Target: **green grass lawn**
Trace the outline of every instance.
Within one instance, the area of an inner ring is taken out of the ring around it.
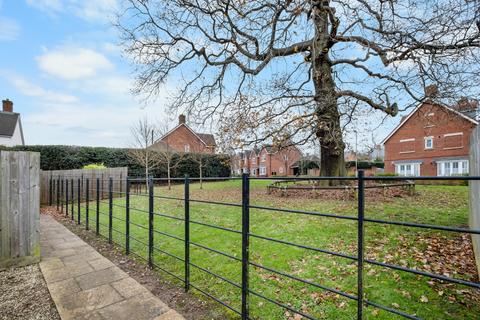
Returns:
[[[471,296],[474,290],[458,285],[448,285],[412,274],[365,264],[365,299],[427,319],[476,319],[480,313],[480,304]],[[355,221],[255,209],[251,209],[251,233],[356,256],[357,226]],[[356,295],[357,268],[355,261],[251,237],[250,253],[251,261],[322,285]],[[468,219],[468,188],[463,186],[416,186],[417,195],[413,197],[388,199],[384,201],[366,199],[366,217],[372,218],[453,226],[466,226]],[[452,233],[396,226],[365,223],[366,258],[432,272],[442,263],[448,266],[449,261],[435,261],[433,268],[424,254],[433,251],[429,246],[431,239],[438,241],[455,241],[459,236]],[[356,319],[356,302],[318,288],[304,284],[256,267],[250,267],[250,288],[255,291],[319,319]],[[356,216],[356,201],[334,201],[271,196],[266,193],[267,180],[251,180],[251,205],[257,205]],[[241,258],[241,235],[191,223],[191,241]],[[190,202],[191,220],[203,222],[241,231],[241,208]],[[191,245],[191,262],[240,284],[241,280],[241,263],[224,256]],[[191,283],[240,310],[241,290],[196,268],[191,266]],[[241,180],[205,183],[202,191],[198,184],[192,183],[190,197],[196,199],[241,203]],[[148,231],[138,226],[148,227],[148,197],[132,194],[131,207],[131,235],[142,242],[148,243]],[[250,294],[251,317],[261,319],[297,319],[293,313]],[[184,222],[155,215],[154,229],[184,238]],[[155,212],[184,218],[183,201],[155,198]],[[184,242],[154,233],[155,247],[184,258]],[[183,278],[184,262],[156,251],[154,258],[155,264]],[[155,187],[155,196],[183,197],[183,185],[176,185],[169,190],[165,187]],[[396,315],[370,307],[365,307],[365,319],[397,319]],[[100,207],[100,230],[103,236],[108,234],[108,200],[103,200]],[[125,222],[113,218],[113,228],[119,231],[113,233],[114,241],[124,246]],[[113,216],[125,220],[125,198],[114,198]],[[456,266],[447,269],[452,277],[475,280],[477,275],[466,273]],[[147,246],[132,239],[131,250],[143,257],[147,258]],[[95,203],[90,202],[90,225],[94,227]],[[226,309],[227,318],[238,318],[233,312]],[[85,218],[85,210],[82,206],[82,222]],[[436,256],[434,251],[429,257],[433,260]]]

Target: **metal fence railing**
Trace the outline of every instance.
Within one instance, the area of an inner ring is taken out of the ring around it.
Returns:
[[[58,178],[49,182],[49,203],[79,224],[84,223],[87,230],[91,229],[91,220],[95,221],[94,230],[98,236],[100,227],[108,229],[108,242],[113,243],[113,232],[120,233],[125,237],[124,247],[126,254],[134,254],[143,259],[145,258],[130,249],[132,240],[145,246],[148,250],[146,260],[151,268],[159,269],[183,283],[185,290],[195,289],[237,314],[243,319],[250,319],[249,301],[251,296],[257,297],[308,319],[317,319],[289,305],[267,296],[250,288],[249,275],[253,267],[277,274],[300,283],[333,293],[356,302],[356,319],[363,319],[365,306],[371,306],[408,319],[419,319],[419,317],[364,298],[364,272],[366,264],[409,273],[420,276],[480,289],[479,283],[365,258],[365,224],[390,225],[480,235],[480,230],[476,230],[457,227],[369,218],[365,216],[365,189],[367,181],[379,180],[385,182],[406,179],[402,177],[388,176],[365,177],[363,171],[359,171],[357,177],[310,177],[306,179],[315,181],[328,180],[348,181],[356,184],[357,196],[357,215],[345,215],[254,205],[250,203],[250,180],[306,180],[301,177],[271,177],[267,178],[249,177],[246,173],[240,178],[202,178],[206,181],[211,180],[215,181],[241,179],[241,203],[234,203],[194,199],[190,198],[190,182],[199,179],[187,177],[171,179],[179,183],[183,183],[183,198],[154,194],[154,184],[167,180],[149,178],[143,193],[137,186],[133,190],[132,186],[146,183],[146,179],[128,178],[124,180],[125,192],[113,191],[114,178],[108,179],[108,191],[102,190],[99,177],[95,181],[70,178],[66,179]],[[261,235],[250,231],[250,209],[256,209],[352,221],[357,223],[356,255],[347,254]],[[356,262],[356,294],[352,294],[251,261],[250,256],[250,242],[253,238],[260,239],[341,258]],[[241,231],[192,219],[190,218],[190,203],[200,203],[241,208]],[[236,234],[241,236],[241,257],[205,245],[191,240],[190,225],[197,225]],[[238,283],[201,266],[191,260],[190,250],[193,246],[228,258],[240,264],[241,282]],[[192,283],[190,277],[192,267],[241,290],[241,309],[236,308],[209,293],[207,289]],[[182,201],[184,210],[182,217],[154,211],[155,199],[165,199]],[[157,234],[184,243],[184,256],[179,256],[154,245],[154,239]],[[179,276],[154,262],[154,253],[164,254],[184,264],[183,276]],[[184,238],[154,228],[156,219],[169,219],[182,222],[184,226]],[[411,181],[428,180],[458,180],[467,181],[480,180],[480,177],[457,176],[453,177],[408,177]],[[130,214],[133,210],[148,215],[148,225],[141,225],[131,221]],[[131,205],[131,194],[145,198],[148,202],[148,210],[137,208]],[[131,225],[143,229],[148,235],[147,243],[130,235]],[[124,217],[120,218],[112,214],[115,206],[124,209]],[[124,224],[124,231],[112,228],[114,219]],[[114,203],[114,197],[125,198],[125,206]],[[100,223],[102,215],[108,217],[108,225]],[[101,212],[101,204],[108,205],[108,212]],[[85,221],[81,220],[83,208]]]

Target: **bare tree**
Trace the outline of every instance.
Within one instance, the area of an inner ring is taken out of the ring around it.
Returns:
[[[397,115],[399,103],[403,110],[425,100],[424,89],[431,84],[437,84],[441,100],[455,99],[459,96],[475,96],[479,90],[479,1],[469,0],[257,0],[126,0],[118,21],[127,55],[133,58],[137,66],[138,79],[135,91],[153,98],[160,92],[161,85],[169,78],[182,82],[171,107],[187,109],[197,119],[219,121],[223,134],[240,137],[242,144],[253,144],[265,141],[282,144],[289,141],[300,145],[317,138],[321,148],[321,175],[345,175],[343,133],[352,116],[375,110],[388,115]]]
[[[205,152],[204,148],[199,145],[195,144],[196,145],[190,146],[189,159],[190,159],[194,162],[195,162],[198,167],[199,171],[199,177],[200,189],[203,189],[203,170],[205,166],[206,153]]]
[[[138,120],[131,128],[131,147],[129,151],[129,156],[136,162],[144,168],[146,183],[148,183],[148,178],[152,169],[156,168],[162,162],[158,152],[155,151],[151,146],[156,139],[158,139],[159,132],[156,126],[152,123],[148,121],[147,116]]]
[[[170,136],[165,136],[168,131],[168,127],[165,125],[160,127],[159,131],[161,137],[165,137],[161,140],[157,140],[152,146],[152,150],[153,148],[158,154],[158,158],[159,162],[165,165],[167,170],[167,177],[168,189],[171,190],[171,174],[174,169],[183,161],[185,153],[176,152],[171,146]]]

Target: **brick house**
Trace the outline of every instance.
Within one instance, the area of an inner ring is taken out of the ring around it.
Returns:
[[[279,175],[280,176],[293,175],[297,173],[298,167],[298,163],[302,156],[301,152],[296,146],[291,146],[286,148],[278,149],[268,145],[259,149],[247,150],[236,154],[232,159],[232,174],[239,175],[243,173],[248,173],[252,176],[261,176],[266,177]]]
[[[279,149],[275,148],[272,146],[263,146],[258,154],[258,176],[278,176],[295,175],[298,168],[296,165],[301,158],[302,154],[300,150],[295,146],[290,146],[285,148]]]
[[[232,174],[236,175],[240,175],[243,173],[249,173],[253,174],[258,172],[258,149],[254,148],[253,150],[246,150],[242,152],[236,153],[232,158],[231,162]]]
[[[163,148],[167,146],[177,152],[207,153],[212,154],[216,152],[216,144],[214,136],[212,134],[198,133],[191,129],[186,123],[185,115],[179,115],[179,122],[177,126],[158,139],[152,146],[155,147]]]
[[[2,111],[0,111],[0,145],[9,146],[25,145],[25,143],[20,115],[21,114],[13,112],[13,102],[7,99],[2,101]]]
[[[469,145],[471,132],[478,124],[478,104],[471,101],[462,100],[454,108],[430,102],[426,102],[419,105],[407,116],[402,119],[400,123],[383,141],[385,149],[385,172],[406,176],[420,175],[425,176],[446,176],[467,174],[469,169]]]

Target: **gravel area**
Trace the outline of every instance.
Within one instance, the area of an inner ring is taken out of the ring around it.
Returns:
[[[0,320],[13,320],[17,319],[28,320],[41,320],[45,319],[52,320],[60,319],[57,310],[48,290],[46,283],[40,270],[38,264],[23,267],[11,268],[0,272]]]

